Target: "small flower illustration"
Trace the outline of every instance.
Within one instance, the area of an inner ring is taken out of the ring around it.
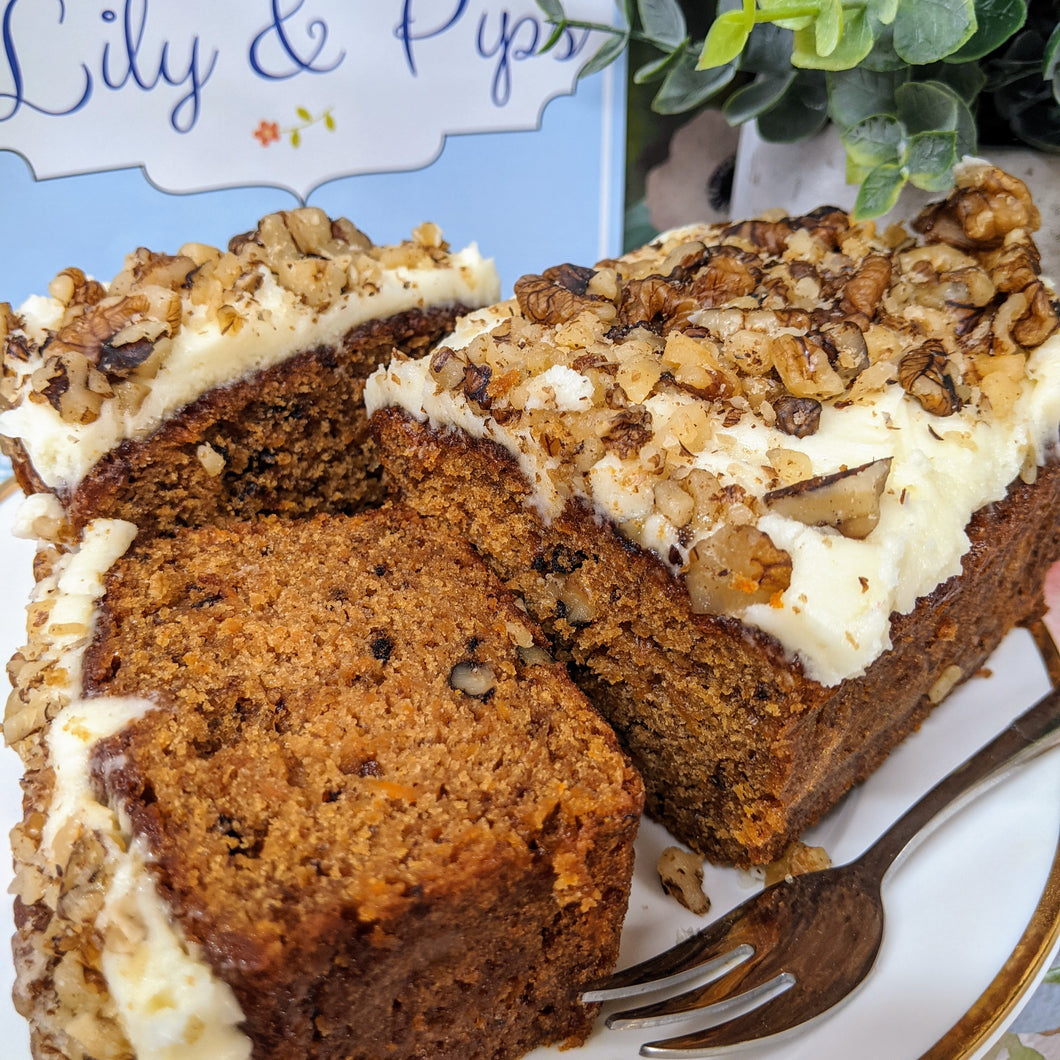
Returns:
[[[329,131],[335,131],[336,124],[330,108],[325,109],[319,116],[315,117],[304,107],[297,107],[295,112],[300,122],[292,126],[281,129],[278,122],[271,122],[263,119],[253,132],[253,136],[259,140],[262,146],[266,146],[283,138],[287,139],[290,145],[296,148],[300,146],[303,131],[317,124],[322,124]]]
[[[273,142],[278,141],[281,136],[279,126],[277,122],[270,122],[263,119],[258,126],[253,132],[253,136],[258,139],[262,146],[266,147]]]

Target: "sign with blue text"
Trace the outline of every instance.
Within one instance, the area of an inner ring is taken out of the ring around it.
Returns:
[[[12,0],[0,5],[0,219],[6,240],[0,267],[0,299],[17,304],[69,264],[106,280],[121,268],[123,255],[139,245],[171,253],[187,240],[221,244],[271,210],[309,203],[352,220],[378,242],[402,239],[422,220],[435,220],[453,245],[474,241],[497,260],[507,289],[519,274],[566,260],[588,262],[619,249],[624,103],[620,70],[577,83],[577,71],[599,45],[600,31],[567,29],[550,51],[540,50],[551,32],[534,0],[121,0]],[[610,0],[568,2],[570,16],[607,23],[615,12]]]

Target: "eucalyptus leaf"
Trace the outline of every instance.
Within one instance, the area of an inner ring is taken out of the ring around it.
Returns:
[[[900,70],[888,71],[874,71],[861,66],[849,70],[827,72],[829,103],[829,117],[843,130],[872,115],[896,112],[895,92],[898,86],[909,79],[910,73],[907,67]]]
[[[677,47],[685,41],[687,34],[685,17],[678,0],[637,0],[637,8],[644,31],[656,43],[667,46],[672,49]]]
[[[634,72],[633,81],[637,84],[645,84],[657,79],[663,75],[674,64],[679,61],[689,42],[686,37],[678,47],[656,59],[642,65]]]
[[[795,77],[795,72],[791,70],[785,75],[760,74],[753,81],[737,90],[727,99],[723,108],[724,117],[732,125],[738,125],[757,117],[776,103],[789,88]]]
[[[851,9],[847,13],[842,29],[842,34],[835,48],[827,55],[821,54],[817,47],[816,33],[809,28],[795,31],[792,64],[803,69],[828,70],[850,69],[858,65],[872,51],[874,40],[864,9]]]
[[[1027,5],[1025,0],[975,0],[976,30],[962,46],[944,58],[948,62],[963,62],[982,58],[999,47],[1023,26],[1027,17]]]
[[[905,137],[904,127],[893,115],[882,113],[866,117],[841,133],[841,140],[846,151],[848,161],[868,170],[883,164],[897,164],[902,156]]]
[[[827,91],[824,75],[814,71],[799,71],[789,87],[772,108],[757,117],[758,131],[764,140],[777,143],[795,142],[814,135],[822,129],[827,121]]]
[[[703,70],[722,66],[736,60],[748,39],[752,27],[742,10],[725,12],[718,15],[707,34],[697,65],[698,69]]]
[[[553,22],[561,22],[565,20],[565,14],[562,3],[558,0],[536,0],[537,5],[545,15],[548,21]]]
[[[1027,108],[1011,119],[1012,130],[1021,141],[1037,149],[1054,154],[1060,153],[1060,109],[1050,97],[1047,105],[1040,104],[1036,106]]]
[[[731,82],[736,72],[735,62],[705,70],[698,69],[694,52],[685,49],[667,75],[652,102],[652,110],[662,114],[673,114],[685,112],[703,104]]]
[[[545,54],[554,48],[564,36],[565,30],[565,25],[561,22],[554,24],[551,33],[538,50],[538,54]]]
[[[979,62],[952,63],[945,61],[933,65],[926,73],[926,79],[939,81],[949,86],[970,106],[974,103],[988,81]]]
[[[1053,97],[1060,104],[1060,22],[1052,32],[1046,44],[1043,55],[1042,72],[1043,79],[1051,83]]]
[[[759,23],[754,26],[738,63],[742,72],[759,73],[788,74],[792,69],[791,57],[793,44],[791,32],[769,23]]]
[[[892,24],[896,16],[900,0],[868,0],[867,11],[870,18],[874,19],[884,26],[888,26]]]
[[[845,180],[847,184],[856,185],[860,185],[874,167],[860,165],[854,161],[847,155],[845,159]]]
[[[579,72],[579,78],[587,77],[604,69],[617,59],[625,50],[628,45],[630,33],[628,29],[624,30],[616,30],[613,36],[609,37]]]
[[[912,136],[920,132],[939,130],[956,132],[957,137],[958,156],[975,152],[977,140],[974,117],[967,105],[949,86],[935,81],[909,81],[896,90],[897,115]]]
[[[882,26],[877,30],[873,46],[870,52],[859,64],[867,69],[879,72],[902,70],[909,70],[908,64],[895,52],[893,44],[893,26]]]
[[[893,25],[895,50],[899,56],[912,65],[923,65],[938,61],[953,53],[970,39],[976,29],[975,7],[974,0],[904,0],[899,5]]]
[[[815,49],[818,55],[824,57],[830,56],[836,49],[843,31],[843,10],[840,0],[820,0],[820,10],[814,25],[814,37]]]
[[[925,191],[944,191],[952,185],[952,170],[958,160],[957,149],[957,134],[953,131],[931,131],[917,134],[910,139],[905,158],[905,167],[909,182]]]
[[[876,167],[865,176],[858,193],[852,213],[853,220],[859,221],[883,215],[894,207],[906,182],[906,178],[900,165],[888,163]]]
[[[898,87],[895,94],[898,117],[912,134],[933,129],[955,129],[957,124],[956,93],[937,82],[911,81]]]

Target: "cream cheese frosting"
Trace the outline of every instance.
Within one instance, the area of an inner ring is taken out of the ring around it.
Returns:
[[[137,529],[125,521],[100,519],[88,524],[78,547],[60,556],[51,575],[38,583],[37,598],[51,597],[47,631],[53,673],[63,678],[68,702],[51,721],[45,739],[48,762],[54,777],[51,799],[41,832],[37,867],[46,874],[59,876],[83,834],[91,831],[104,849],[104,868],[97,878],[103,889],[103,901],[96,925],[101,942],[100,965],[124,1033],[139,1060],[247,1060],[252,1044],[239,1028],[243,1013],[230,987],[219,979],[175,923],[154,884],[147,850],[120,813],[98,799],[92,785],[90,758],[94,746],[155,707],[149,700],[133,697],[80,698],[83,652],[91,639],[106,572],[131,544]],[[37,520],[48,515],[45,502],[34,496],[26,501],[18,521],[23,533],[29,533]]]

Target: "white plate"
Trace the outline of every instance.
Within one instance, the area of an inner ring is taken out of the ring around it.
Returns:
[[[984,993],[1010,1020],[1049,962],[1021,978],[1020,997],[997,997],[996,979],[1033,916],[1052,871],[1060,829],[1060,755],[1053,751],[943,825],[901,864],[886,884],[887,929],[880,958],[866,986],[834,1014],[794,1041],[745,1053],[761,1060],[914,1060],[934,1045]],[[962,687],[865,783],[805,838],[825,847],[837,863],[857,855],[905,807],[1048,689],[1048,682],[1030,636],[1019,631],[1008,638],[988,664],[994,676],[975,678]],[[619,963],[630,964],[672,944],[705,923],[662,894],[653,869],[658,853],[673,842],[662,828],[646,820],[637,843],[637,867]],[[5,660],[23,642],[24,607],[31,581],[31,546],[9,536],[16,501],[0,502],[0,659]],[[668,1036],[657,1031],[606,1031],[600,1024],[586,1047],[578,1051],[536,1050],[533,1060],[623,1060],[637,1056],[640,1042]],[[9,1003],[13,975],[9,957],[0,959],[0,1041],[8,1060],[29,1060],[27,1027]],[[756,884],[746,873],[707,867],[705,887],[718,914],[747,897]],[[18,817],[20,764],[13,751],[0,752],[0,824],[5,834]],[[972,1051],[951,1052],[946,1060],[982,1055],[990,1041],[979,1040]],[[3,901],[0,938],[11,935],[11,903]],[[670,1036],[692,1028],[691,1022],[669,1029]]]

